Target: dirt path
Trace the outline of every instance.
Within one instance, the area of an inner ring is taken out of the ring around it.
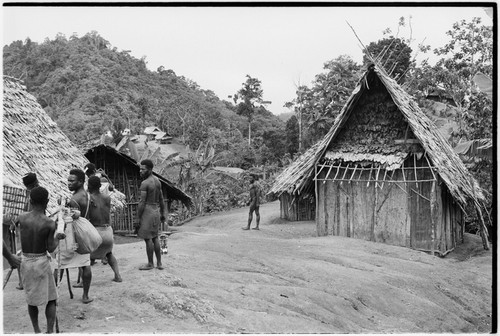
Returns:
[[[114,245],[124,282],[120,284],[111,282],[112,274],[110,267],[99,263],[92,267],[93,275],[91,294],[96,300],[87,306],[80,302],[82,289],[74,289],[76,296],[70,300],[66,281],[61,286],[58,315],[61,332],[77,333],[364,333],[491,332],[492,251],[483,251],[479,237],[467,235],[465,245],[445,258],[433,257],[423,252],[359,240],[339,237],[315,237],[315,222],[287,222],[279,219],[279,202],[262,205],[261,231],[243,231],[247,214],[246,208],[199,218],[174,229],[175,233],[169,238],[169,253],[164,262],[166,270],[139,271],[138,267],[145,261],[144,243],[140,241]],[[32,333],[23,291],[15,290],[18,275],[14,273],[4,292],[4,333]],[[41,310],[41,326],[45,328],[45,319]],[[72,269],[72,279],[76,279],[76,271]]]

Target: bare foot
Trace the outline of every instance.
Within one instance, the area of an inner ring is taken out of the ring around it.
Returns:
[[[247,227],[245,227],[241,229],[245,230],[249,230],[251,228]]]
[[[87,304],[93,301],[93,299],[86,297],[88,298],[82,298],[82,302],[85,304]]]
[[[81,283],[76,283],[71,286],[74,288],[83,288],[83,283],[79,282]]]
[[[157,264],[157,269],[162,270],[165,268],[160,264],[158,266]]]
[[[150,270],[154,268],[154,266],[149,264],[146,264],[144,265],[140,267],[139,266],[139,270]]]
[[[120,277],[116,277],[112,279],[112,281],[117,282],[122,282],[122,278]]]
[[[251,228],[254,230],[261,230],[257,227],[253,227],[255,228]]]

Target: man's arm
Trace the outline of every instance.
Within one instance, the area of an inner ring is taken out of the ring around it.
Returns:
[[[160,212],[160,218],[162,222],[165,221],[165,207],[163,194],[161,188],[161,184],[160,186],[159,202]]]
[[[49,219],[48,218],[49,233],[47,239],[47,251],[50,253],[54,252],[57,247],[59,243],[59,240],[55,238],[56,225],[54,221]]]
[[[21,263],[21,259],[17,256],[11,253],[8,247],[5,242],[4,240],[3,242],[3,257],[6,258],[11,267],[15,269],[15,268],[19,267]]]
[[[138,217],[139,223],[145,208],[145,205],[147,197],[147,186],[146,181],[144,181],[141,183],[140,190],[140,198],[138,206],[138,212],[137,210],[138,216]]]

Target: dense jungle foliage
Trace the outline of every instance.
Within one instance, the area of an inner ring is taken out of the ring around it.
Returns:
[[[178,75],[172,70],[161,66],[155,71],[147,70],[145,58],[137,59],[124,50],[120,51],[94,31],[82,37],[72,36],[68,39],[61,33],[52,40],[47,38],[43,43],[32,42],[29,38],[24,41],[16,41],[3,47],[4,74],[23,80],[29,92],[33,94],[44,109],[77,146],[83,147],[109,130],[117,134],[126,128],[139,135],[146,126],[157,126],[172,136],[182,139],[185,145],[195,148],[206,142],[214,143],[217,152],[227,152],[220,158],[219,165],[229,165],[246,169],[251,166],[272,163],[280,164],[285,146],[280,135],[285,132],[285,123],[263,107],[255,108],[252,120],[252,145],[248,147],[248,117],[238,115],[236,106],[232,102],[222,101],[211,91],[200,88],[194,81]]]

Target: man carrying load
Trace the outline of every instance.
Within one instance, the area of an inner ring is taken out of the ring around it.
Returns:
[[[90,253],[84,254],[80,254],[75,251],[71,251],[71,253],[65,253],[64,251],[71,250],[71,247],[65,246],[60,253],[60,269],[79,268],[82,273],[82,285],[77,284],[72,287],[83,287],[82,302],[87,304],[93,301],[88,295],[92,278],[92,274],[90,264]],[[76,215],[73,215],[73,219],[77,219],[80,216],[86,218],[88,213],[88,208],[90,204],[88,193],[84,190],[85,174],[81,169],[73,169],[69,171],[68,182],[68,189],[73,192],[73,194],[69,202],[68,206],[74,209],[78,210]],[[59,255],[55,257],[59,258]]]
[[[102,243],[90,256],[91,260],[107,258],[108,262],[115,274],[113,281],[118,282],[123,282],[119,272],[117,261],[112,252],[114,241],[112,228],[109,224],[110,216],[111,201],[110,196],[100,193],[101,183],[100,178],[96,176],[91,176],[88,181],[88,190],[90,194],[90,202],[88,214],[88,219],[97,230],[102,238]]]

